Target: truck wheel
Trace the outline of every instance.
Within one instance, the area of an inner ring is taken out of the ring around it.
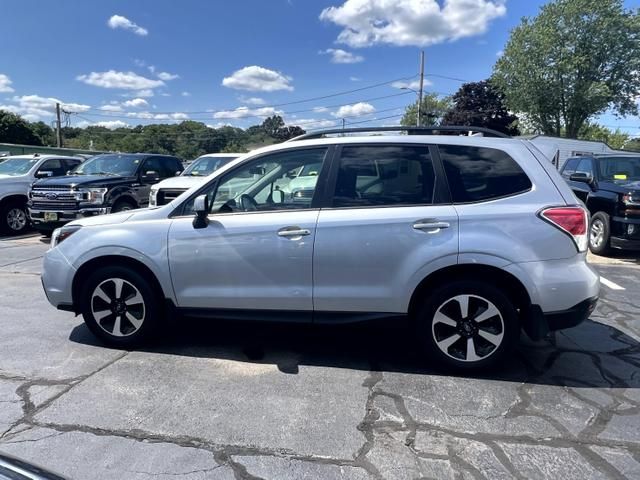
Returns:
[[[162,310],[159,306],[161,299],[147,281],[133,269],[119,266],[100,268],[89,276],[81,293],[79,300],[80,310],[86,324],[91,331],[106,344],[118,347],[128,347],[138,345],[149,339],[158,331],[162,321]]]
[[[134,204],[129,201],[125,200],[120,200],[115,203],[115,204],[111,210],[111,213],[116,213],[131,210],[137,208]]]
[[[0,208],[0,229],[3,233],[11,235],[18,235],[24,233],[27,229],[29,225],[27,210],[24,202],[15,200],[4,203]]]
[[[437,289],[426,299],[415,320],[421,349],[435,362],[459,370],[469,371],[486,369],[503,362],[519,339],[520,327],[516,308],[511,300],[498,287],[487,282],[471,281],[456,281],[445,285]]]
[[[601,212],[597,212],[592,216],[590,225],[589,236],[589,248],[592,253],[599,255],[607,255],[610,251],[610,217],[607,213]]]

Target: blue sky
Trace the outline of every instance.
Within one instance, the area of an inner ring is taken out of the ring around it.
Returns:
[[[2,23],[2,48],[0,52],[0,108],[10,109],[32,120],[52,121],[55,99],[65,104],[72,126],[103,122],[111,126],[180,121],[188,117],[214,126],[229,124],[244,127],[261,122],[265,116],[278,112],[289,122],[310,129],[357,122],[366,125],[398,123],[402,109],[416,97],[390,81],[403,78],[406,85],[415,80],[421,47],[426,53],[427,91],[451,95],[462,83],[456,79],[475,81],[488,77],[499,52],[522,16],[534,16],[544,1],[528,0],[330,0],[271,0],[197,1],[193,0],[81,1],[0,0]],[[638,118],[619,119],[605,114],[600,122],[633,133],[640,132]],[[357,89],[361,91],[309,101],[305,100]],[[628,7],[639,6],[637,0],[627,2]]]

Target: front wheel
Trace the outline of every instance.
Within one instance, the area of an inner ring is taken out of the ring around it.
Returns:
[[[459,370],[478,370],[491,367],[504,360],[519,338],[520,327],[516,308],[510,299],[495,285],[477,281],[460,281],[445,285],[435,290],[425,302],[416,319],[421,346],[431,359]]]
[[[126,200],[121,200],[116,202],[111,211],[111,213],[117,213],[132,210],[137,208],[134,204]]]
[[[591,252],[597,255],[607,255],[610,251],[610,219],[609,215],[603,212],[597,212],[592,217],[589,232],[589,248]]]
[[[29,224],[26,206],[23,202],[15,201],[9,201],[0,208],[0,229],[3,233],[11,235],[19,235],[25,232],[28,228]]]
[[[127,347],[141,344],[146,341],[157,332],[162,320],[162,312],[158,305],[160,299],[146,280],[134,270],[124,267],[103,267],[94,272],[87,280],[80,299],[81,310],[85,323],[94,334],[107,344],[119,347]]]

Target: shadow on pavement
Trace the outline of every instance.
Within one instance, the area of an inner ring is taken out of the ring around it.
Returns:
[[[277,365],[280,371],[287,374],[298,374],[300,366],[317,366],[425,375],[451,375],[514,382],[576,387],[605,388],[640,388],[640,343],[618,329],[589,320],[575,328],[553,334],[549,340],[534,343],[523,336],[519,346],[509,360],[492,371],[479,375],[456,374],[436,365],[431,365],[421,357],[409,327],[403,322],[330,326],[323,326],[258,322],[210,321],[183,319],[177,322],[154,344],[139,351],[204,358],[211,358]],[[74,328],[69,340],[87,345],[102,346],[83,323]]]

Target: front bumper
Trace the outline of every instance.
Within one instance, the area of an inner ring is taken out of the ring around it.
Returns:
[[[611,238],[610,243],[613,248],[628,250],[640,250],[640,218],[622,217],[615,216],[611,218]]]
[[[72,292],[72,283],[76,270],[57,247],[47,251],[44,256],[42,269],[41,280],[47,299],[51,305],[62,310],[69,310],[73,303]]]
[[[53,230],[71,221],[78,219],[97,215],[101,215],[110,213],[111,209],[110,207],[88,207],[75,210],[56,210],[54,209],[40,210],[29,208],[29,216],[33,227],[39,230]],[[57,221],[45,220],[45,213],[49,214],[53,213],[57,215]]]

